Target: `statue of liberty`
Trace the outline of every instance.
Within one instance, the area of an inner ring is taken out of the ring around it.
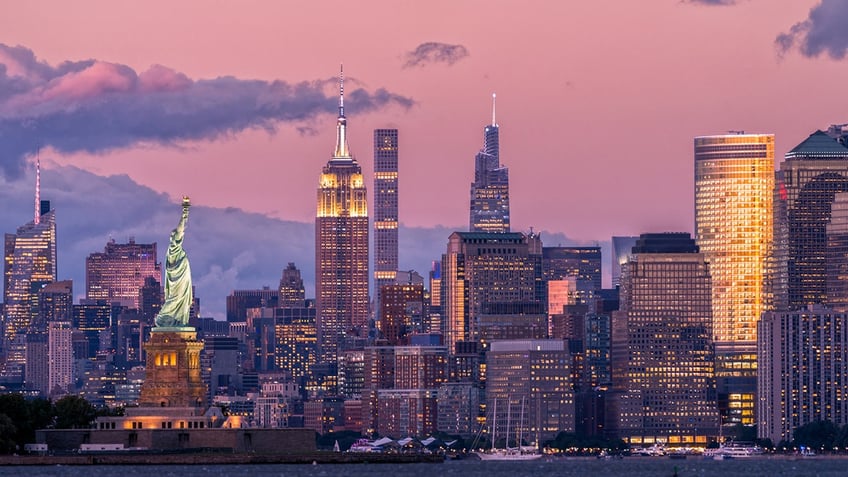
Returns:
[[[189,196],[184,196],[182,203],[182,214],[179,222],[176,227],[171,233],[166,262],[165,301],[155,320],[156,328],[176,328],[188,326],[190,311],[193,301],[191,271],[189,261],[183,247],[184,234],[190,205]]]

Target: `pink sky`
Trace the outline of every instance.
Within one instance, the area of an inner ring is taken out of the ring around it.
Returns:
[[[199,0],[128,2],[7,2],[0,13],[0,44],[25,46],[51,65],[90,58],[129,66],[140,73],[159,63],[196,80],[221,76],[293,82],[330,78],[344,61],[346,75],[368,91],[382,87],[417,101],[409,111],[395,105],[366,114],[347,108],[351,149],[371,181],[373,128],[394,127],[400,129],[400,218],[405,225],[467,227],[469,191],[474,155],[482,143],[482,128],[491,118],[491,92],[498,92],[497,116],[501,129],[501,160],[510,170],[513,230],[549,230],[587,241],[651,231],[691,231],[693,219],[693,137],[735,130],[776,134],[776,160],[816,129],[848,121],[844,108],[846,63],[824,57],[809,59],[793,51],[778,59],[774,38],[805,18],[819,0],[747,0],[732,6],[705,6],[673,0],[639,1],[456,2],[338,1],[300,2]],[[172,148],[148,144],[104,154],[42,154],[61,164],[73,164],[100,174],[123,174],[175,198],[188,193],[195,204],[239,208],[291,220],[312,222],[319,173],[334,149],[334,116],[327,114],[310,124],[319,134],[302,136],[289,124],[281,124],[275,134],[255,129],[215,141],[186,142]],[[438,64],[403,69],[404,55],[425,41],[464,45],[470,55],[452,65]]]

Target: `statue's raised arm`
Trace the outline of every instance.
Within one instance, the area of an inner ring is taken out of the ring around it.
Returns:
[[[182,202],[182,213],[176,228],[171,232],[166,261],[165,294],[165,302],[155,320],[156,328],[163,328],[184,327],[188,325],[190,311],[193,300],[190,264],[183,248],[183,243],[190,205],[190,200],[186,195]]]

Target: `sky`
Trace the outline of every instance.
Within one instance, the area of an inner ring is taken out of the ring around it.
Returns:
[[[108,237],[165,243],[179,216],[178,198],[189,194],[194,205],[186,242],[204,312],[222,318],[224,295],[233,289],[276,285],[287,262],[295,262],[305,275],[308,296],[314,294],[313,224],[319,173],[334,150],[338,71],[344,65],[350,147],[371,184],[373,128],[400,129],[400,267],[425,272],[444,250],[450,231],[467,229],[469,192],[474,158],[492,115],[491,93],[496,92],[502,163],[510,169],[512,230],[539,230],[546,245],[608,243],[611,236],[661,231],[693,231],[693,137],[740,131],[776,134],[776,160],[818,128],[848,121],[844,110],[848,8],[845,0],[685,0],[561,2],[455,1],[416,2],[158,1],[135,3],[105,1],[53,2],[35,0],[0,4],[0,164],[3,232],[10,232],[32,218],[33,158],[37,150],[44,170],[43,193],[58,211],[60,278],[74,278],[76,294],[84,293],[84,257],[103,248]]]

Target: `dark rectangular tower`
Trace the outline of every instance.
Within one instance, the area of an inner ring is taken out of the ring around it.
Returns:
[[[376,296],[376,305],[375,309],[379,310],[382,302],[381,290],[383,286],[395,283],[398,266],[398,129],[375,129],[374,134],[374,250],[374,289]]]

